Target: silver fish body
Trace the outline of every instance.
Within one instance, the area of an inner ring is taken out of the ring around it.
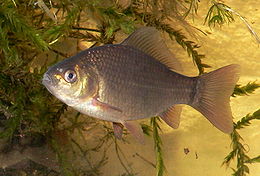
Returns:
[[[43,79],[43,83],[52,94],[68,105],[85,114],[104,120],[114,122],[115,126],[122,124],[132,131],[136,130],[126,122],[138,119],[159,116],[168,124],[173,127],[177,127],[179,122],[180,108],[174,105],[181,104],[186,104],[191,106],[199,111],[211,121],[216,127],[225,132],[232,132],[232,117],[229,103],[229,99],[235,84],[238,79],[238,65],[233,65],[227,66],[204,75],[196,77],[190,77],[177,73],[179,64],[173,57],[157,36],[153,37],[152,33],[157,31],[153,28],[141,28],[120,44],[102,46],[88,49],[51,67],[45,74]],[[157,47],[155,41],[159,42]],[[222,78],[225,74],[226,78]],[[224,115],[228,117],[221,117]]]

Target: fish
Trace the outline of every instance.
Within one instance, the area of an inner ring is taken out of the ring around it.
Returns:
[[[87,49],[50,67],[45,73],[42,80],[42,84],[47,88],[50,93],[69,106],[83,114],[106,121],[112,122],[115,136],[121,140],[124,127],[139,141],[143,142],[144,138],[142,130],[136,120],[158,116],[168,124],[171,128],[178,128],[180,121],[180,117],[183,105],[189,105],[198,111],[210,121],[216,128],[225,133],[231,133],[233,130],[233,119],[230,104],[230,97],[239,78],[240,66],[236,64],[231,64],[210,72],[197,76],[191,77],[181,74],[182,70],[181,62],[173,55],[164,42],[160,35],[160,32],[153,27],[141,27],[128,36],[125,40],[118,44],[108,44]]]

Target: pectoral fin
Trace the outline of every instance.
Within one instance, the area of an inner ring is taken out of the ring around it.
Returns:
[[[125,121],[123,124],[136,139],[136,140],[142,144],[144,144],[144,136],[141,126],[137,123],[133,121]]]
[[[93,98],[92,101],[92,105],[93,105],[101,109],[111,111],[112,110],[113,111],[117,111],[122,113],[122,110],[118,108],[113,106],[106,103],[104,103],[98,100],[98,98]]]
[[[159,115],[168,125],[175,129],[178,128],[180,121],[180,117],[182,109],[182,105],[175,105],[169,108],[168,109],[168,110],[164,112]]]

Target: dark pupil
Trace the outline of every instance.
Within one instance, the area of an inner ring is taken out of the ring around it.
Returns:
[[[68,78],[71,79],[72,79],[74,75],[72,74],[74,73],[69,73]]]

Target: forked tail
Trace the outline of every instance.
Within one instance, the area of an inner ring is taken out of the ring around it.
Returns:
[[[197,91],[194,97],[193,103],[190,105],[200,112],[216,127],[222,131],[226,133],[231,133],[233,130],[233,125],[232,114],[230,106],[230,97],[234,89],[235,85],[239,78],[239,74],[240,66],[238,65],[229,65],[206,74],[199,76],[199,79],[197,83]]]

